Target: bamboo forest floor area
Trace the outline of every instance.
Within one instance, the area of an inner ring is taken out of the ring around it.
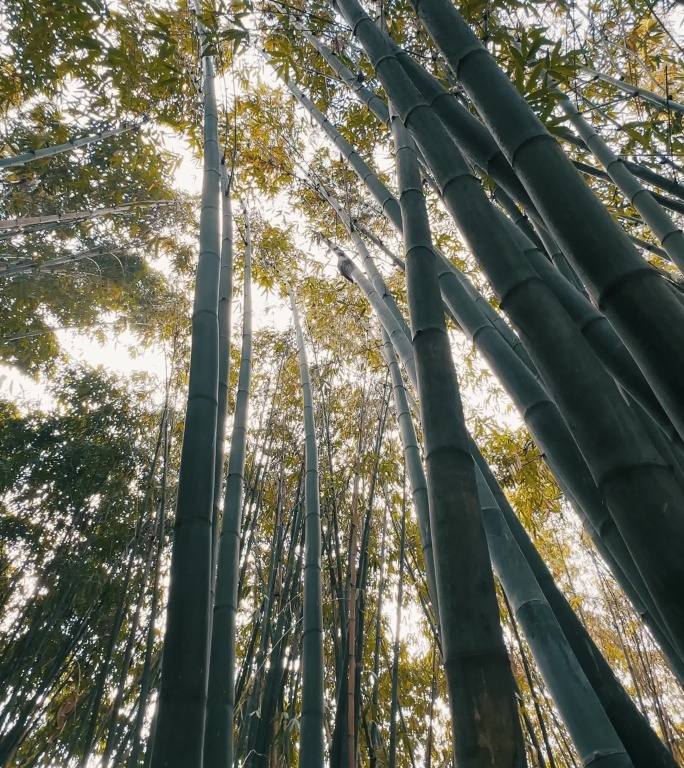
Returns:
[[[684,759],[684,2],[670,0],[0,0],[0,768],[678,768]]]

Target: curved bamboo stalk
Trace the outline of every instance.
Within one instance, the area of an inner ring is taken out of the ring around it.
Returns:
[[[305,550],[302,643],[302,696],[300,734],[299,765],[303,768],[322,768],[324,761],[324,670],[321,560],[321,524],[318,473],[318,452],[316,439],[314,409],[308,363],[304,339],[293,292],[288,289],[296,334],[303,396],[305,437]]]
[[[246,209],[244,215],[245,237],[242,347],[227,479],[225,490],[223,514],[218,549],[215,603],[213,613],[206,726],[204,737],[204,765],[208,768],[218,765],[232,766],[234,754],[235,668],[236,617],[238,605],[238,581],[241,525],[252,356],[251,240],[249,219]]]
[[[34,260],[10,266],[0,266],[0,279],[6,278],[11,276],[25,272],[39,272],[45,269],[51,269],[57,266],[76,263],[85,259],[91,259],[96,256],[106,255],[120,253],[122,249],[118,248],[110,249],[104,247],[100,247],[67,256],[59,257],[36,263]]]
[[[133,130],[138,130],[143,123],[135,123],[129,124],[124,122],[119,128],[101,131],[93,134],[68,140],[62,144],[28,151],[19,155],[0,159],[0,169],[18,166],[36,160],[48,158],[96,142],[120,135]]]

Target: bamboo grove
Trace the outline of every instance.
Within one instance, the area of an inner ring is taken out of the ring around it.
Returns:
[[[447,768],[674,768],[684,764],[684,220],[682,7],[673,1],[367,0],[117,0],[19,0],[0,4],[0,709],[0,765],[4,767],[143,768]]]

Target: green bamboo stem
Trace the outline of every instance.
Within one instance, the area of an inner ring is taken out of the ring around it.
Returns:
[[[204,56],[204,166],[200,228],[200,250],[195,287],[188,397],[179,478],[160,692],[152,761],[153,768],[202,768],[209,652],[213,494],[218,396],[218,289],[220,265],[220,160],[213,60]]]
[[[645,262],[633,247],[626,234],[615,222],[586,184],[556,141],[548,132],[452,4],[446,0],[411,0],[422,22],[454,71],[524,186],[551,233],[573,265],[597,305],[606,315],[629,349],[680,434],[684,437],[684,406],[681,395],[681,382],[684,377],[684,309],[657,271]]]
[[[139,130],[141,124],[135,123],[130,124],[125,122],[118,128],[101,131],[94,134],[71,139],[62,144],[33,150],[14,156],[0,159],[0,170],[21,165],[37,160],[49,158],[61,153],[68,152],[86,145],[114,137],[133,130]]]
[[[395,768],[396,764],[397,738],[397,722],[399,671],[399,663],[401,644],[401,626],[404,580],[404,569],[406,534],[406,482],[404,477],[402,500],[402,512],[399,557],[399,577],[397,595],[397,604],[395,618],[395,628],[392,671],[390,719],[389,756],[389,768]]]
[[[522,735],[515,705],[512,675],[500,625],[496,595],[477,496],[473,459],[470,454],[457,381],[443,315],[436,266],[416,155],[412,140],[396,117],[392,121],[406,256],[406,273],[413,344],[425,448],[430,516],[443,652],[452,717],[454,759],[461,766],[521,765],[525,763]],[[337,5],[349,21],[356,17],[355,32],[364,27],[372,34],[378,30],[354,0],[345,0]]]
[[[349,149],[348,155],[354,154],[355,160],[351,167],[364,183],[394,228],[401,234],[403,230],[400,209],[396,200],[361,157],[319,111],[320,119],[316,118],[320,125],[325,121],[326,131],[337,143],[344,142]],[[403,329],[407,330],[404,318],[388,291],[363,242],[358,235],[359,228],[351,220],[340,203],[319,183],[314,182],[314,187],[333,207],[353,240],[362,259],[367,272],[373,281],[380,295],[388,301],[390,308],[399,321]],[[462,282],[474,302],[478,303],[487,317],[530,369],[536,373],[533,363],[520,340],[473,285],[466,276],[444,259]],[[390,253],[390,257],[404,270],[404,263]],[[311,103],[308,100],[302,104],[308,108]],[[373,93],[364,88],[370,95],[378,99]],[[456,317],[451,318],[457,323]],[[444,257],[436,250],[439,256]]]
[[[595,658],[599,653],[596,649],[594,655],[587,656],[586,633],[583,629],[585,639],[578,638],[572,649],[582,651],[581,657],[583,661],[582,668],[589,678],[601,703],[608,701],[611,719],[616,728],[614,721],[628,723],[627,732],[632,734],[632,728],[636,727],[640,735],[637,740],[640,745],[638,749],[641,754],[644,750],[642,744],[645,739],[650,745],[650,749],[658,753],[656,746],[660,743],[650,729],[646,721],[642,720],[621,688],[616,689],[617,683],[612,676],[608,678],[605,670],[611,671],[601,656],[600,665]],[[581,626],[555,586],[543,563],[530,543],[526,555],[529,561],[530,549],[536,558],[537,569],[534,577],[546,575],[546,594],[550,594],[549,599],[555,599],[555,610],[560,616],[565,618],[565,632],[571,631],[571,637],[577,637],[578,630]],[[419,453],[416,446],[416,460],[415,464],[406,463],[409,470],[409,478],[412,484],[417,483],[416,488],[424,487],[424,475]],[[487,336],[482,325],[476,323],[482,323],[482,318],[475,315],[472,321],[467,316],[459,315],[463,320],[463,327],[466,332],[470,331],[477,337]],[[411,444],[411,438],[406,435],[412,435],[415,441],[415,434],[406,403],[404,419],[408,421],[408,425],[401,426],[402,441],[405,447]],[[479,468],[489,473],[489,482],[496,483],[475,445],[470,443]],[[563,423],[550,420],[550,425],[558,427],[558,431],[561,435],[565,428]],[[604,533],[608,526],[607,519],[607,513],[604,508],[602,514]],[[635,749],[633,735],[630,742],[630,757]],[[395,363],[396,374],[398,378],[398,384],[401,385],[401,378]],[[518,522],[520,537],[525,536],[524,531]],[[525,541],[516,536],[516,540],[522,547]],[[452,301],[458,302],[458,294],[452,294]],[[501,568],[505,566],[507,558],[503,557]],[[499,505],[503,496],[499,488]],[[621,732],[621,738],[625,738],[625,728]],[[397,401],[397,410],[401,412],[401,407]],[[417,514],[420,526],[421,515]],[[427,537],[431,533],[428,526]],[[599,496],[598,501],[600,509],[601,501]],[[419,528],[422,538],[424,532]],[[393,384],[396,377],[393,372]],[[663,755],[659,755],[659,759],[663,759]],[[423,476],[422,485],[420,480]],[[421,508],[416,506],[417,511]],[[472,310],[470,317],[473,317]],[[426,565],[428,560],[426,556]]]
[[[501,217],[500,221],[524,253],[535,270],[548,286],[571,318],[603,364],[617,382],[624,386],[652,417],[670,440],[681,443],[681,439],[631,355],[604,315],[585,297],[575,289],[531,242],[509,225],[505,218]]]
[[[576,658],[534,576],[513,537],[494,497],[482,474],[478,471],[478,488],[489,549],[492,561],[513,611],[522,628],[545,683],[579,753],[584,766],[633,766],[631,761]]]
[[[304,338],[297,310],[294,294],[289,290],[290,300],[297,342],[303,396],[305,437],[305,550],[302,640],[302,697],[300,731],[299,765],[303,768],[322,768],[324,763],[324,674],[321,551],[321,524],[318,470],[318,459],[313,398]]]
[[[677,213],[684,214],[684,202],[680,199],[674,199],[666,196],[653,190],[648,190],[652,196],[661,206]],[[585,174],[608,182],[612,182],[610,175],[600,169],[579,160],[573,160],[573,163],[578,170]],[[636,177],[652,183],[654,183],[650,177],[642,178],[646,175],[641,167],[618,156],[618,158],[622,165]],[[584,148],[585,146],[584,142],[578,139],[577,141],[578,145]],[[668,181],[663,176],[661,183]]]
[[[668,466],[662,460],[601,365],[561,305],[511,241],[491,210],[491,204],[439,121],[409,81],[390,46],[354,0],[347,0],[339,6],[343,11],[351,4],[347,19],[369,55],[380,80],[392,100],[396,100],[403,119],[423,145],[423,151],[439,183],[446,204],[499,297],[500,304],[530,344],[528,348],[564,418],[573,424],[574,437],[656,604],[679,655],[684,655],[684,605],[678,585],[684,581],[684,565],[678,553],[684,538],[684,523],[674,511],[684,506],[684,496]]]
[[[44,270],[50,270],[56,267],[79,262],[86,259],[93,259],[94,257],[120,253],[122,249],[118,248],[111,249],[103,247],[99,247],[85,251],[40,262],[32,260],[10,266],[0,266],[0,279],[27,272],[39,273]]]
[[[384,325],[382,326],[383,345],[381,349],[389,369],[393,390],[396,417],[401,437],[404,459],[412,494],[413,506],[416,515],[429,593],[435,616],[439,618],[439,610],[433,550],[431,537],[428,493],[419,445],[408,401],[407,393],[398,366],[394,346]],[[415,386],[415,373],[410,377]]]
[[[649,721],[638,710],[585,628],[556,584],[554,578],[530,539],[529,535],[511,507],[487,463],[473,444],[475,460],[493,494],[511,532],[551,607],[577,659],[632,760],[635,768],[649,768],[654,765],[663,768],[675,768],[676,763],[651,727]]]
[[[235,668],[236,619],[238,604],[238,584],[241,523],[244,488],[244,479],[252,358],[251,234],[248,213],[244,210],[245,239],[242,346],[236,400],[221,528],[218,549],[215,604],[213,614],[206,727],[204,737],[204,767],[209,768],[218,765],[232,766],[234,757]]]

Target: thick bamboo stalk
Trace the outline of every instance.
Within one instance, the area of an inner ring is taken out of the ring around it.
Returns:
[[[302,640],[302,697],[300,734],[299,765],[303,768],[322,768],[324,760],[324,674],[321,551],[321,525],[318,472],[318,452],[315,425],[314,408],[306,349],[294,295],[290,290],[290,299],[297,341],[304,408],[305,448],[305,550]]]
[[[68,152],[83,146],[117,136],[133,130],[139,130],[141,124],[135,123],[129,124],[124,122],[119,128],[101,131],[93,134],[68,140],[62,144],[33,150],[14,156],[0,159],[0,169],[18,166],[36,160],[49,158],[61,153]]]
[[[544,680],[585,766],[633,766],[611,723],[578,663],[564,635],[529,566],[518,547],[482,474],[478,470],[478,485],[489,549],[493,563],[514,613],[522,628]]]
[[[572,500],[589,535],[613,568],[616,577],[633,601],[643,619],[656,627],[662,620],[623,540],[593,480],[588,467],[558,409],[543,387],[516,357],[495,330],[469,301],[462,287],[446,267],[440,264],[440,280],[443,294],[466,333],[489,364],[508,392],[567,497]]]
[[[645,739],[656,760],[665,761],[665,755],[660,753],[660,743],[610,672],[610,668],[601,656],[598,662],[599,651],[592,645],[585,645],[588,636],[555,586],[551,576],[529,541],[525,539],[525,533],[516,518],[517,529],[516,540],[521,547],[527,546],[526,557],[534,570],[535,578],[545,579],[545,596],[554,601],[554,609],[558,619],[564,621],[563,630],[577,641],[572,645],[574,651],[580,652],[581,665],[602,705],[607,705],[613,727],[620,730],[621,740],[628,736],[629,754],[633,759],[635,751],[640,758],[639,764],[644,765],[645,756],[648,752],[643,745]],[[503,495],[473,442],[471,447],[479,469],[487,473],[487,480],[497,492],[498,505],[502,510]],[[410,483],[418,482],[418,489],[424,486],[423,468],[418,454],[418,463],[408,464]],[[407,438],[408,434],[416,435],[403,426],[400,433],[406,450],[410,444]],[[387,312],[381,316],[389,323],[385,333],[391,329],[391,318]],[[412,431],[413,426],[408,411],[405,417]],[[472,330],[473,326],[464,319],[464,328]],[[640,735],[636,740],[632,732],[635,727]],[[395,363],[396,375],[401,386],[401,378]],[[511,512],[510,507],[507,519],[509,526]],[[607,516],[604,510],[603,519]],[[431,535],[428,527],[427,535]],[[400,406],[397,400],[398,411]]]
[[[244,479],[252,358],[251,238],[248,213],[244,210],[245,239],[242,346],[236,400],[221,528],[218,549],[215,604],[213,610],[210,664],[206,725],[204,737],[204,765],[208,768],[218,765],[232,766],[234,756],[235,666],[236,618],[238,606],[238,584],[241,522],[244,490]]]
[[[601,759],[606,765],[627,766],[631,763],[595,693],[581,669],[531,571],[518,548],[482,475],[478,469],[478,489],[483,509],[485,530],[493,564],[512,603],[534,653],[550,692],[582,756],[585,765],[590,765]],[[422,474],[422,465],[418,466],[417,476]]]
[[[598,306],[606,315],[630,350],[680,434],[684,436],[684,402],[681,396],[681,382],[684,377],[684,309],[657,271],[643,261],[627,237],[586,184],[556,141],[548,132],[452,4],[446,0],[411,0],[422,22],[454,71],[524,186],[551,233],[575,268]]]
[[[681,439],[631,355],[604,315],[585,297],[572,286],[537,248],[503,218],[499,218],[502,224],[527,257],[531,265],[552,291],[615,381],[623,385],[643,407],[671,440],[681,444]]]
[[[209,659],[209,646],[213,497],[218,389],[218,289],[220,265],[220,165],[213,60],[204,56],[204,166],[200,228],[200,250],[195,289],[188,397],[179,478],[159,704],[152,760],[152,768],[201,768],[202,762]]]
[[[684,507],[684,493],[617,391],[615,385],[553,294],[527,263],[524,255],[513,246],[491,209],[488,199],[437,119],[409,81],[382,34],[370,23],[354,0],[347,0],[339,7],[344,10],[350,2],[355,9],[346,16],[369,55],[378,76],[391,99],[397,99],[401,115],[422,144],[425,156],[435,173],[448,208],[489,279],[509,317],[530,342],[528,348],[565,419],[573,425],[574,436],[643,577],[680,655],[684,655],[684,605],[678,585],[684,581],[684,565],[678,553],[684,538],[684,522],[675,511]]]
[[[551,607],[577,659],[632,760],[635,768],[648,768],[653,765],[662,768],[675,768],[676,764],[664,745],[658,738],[645,717],[640,713],[570,605],[558,588],[552,575],[530,539],[529,535],[518,519],[485,460],[475,448],[473,456],[493,494],[511,532]]]
[[[459,391],[445,324],[434,254],[414,145],[400,121],[395,117],[392,122],[406,257],[406,272],[413,347],[416,360],[419,401],[424,435],[428,493],[443,653],[452,715],[454,759],[461,766],[521,765],[525,763],[521,732],[515,704],[512,675],[500,625],[494,584],[477,497],[473,462],[469,450]],[[360,6],[353,0],[345,0],[339,5],[347,19],[357,17],[356,29],[378,30],[366,14],[359,20]]]

